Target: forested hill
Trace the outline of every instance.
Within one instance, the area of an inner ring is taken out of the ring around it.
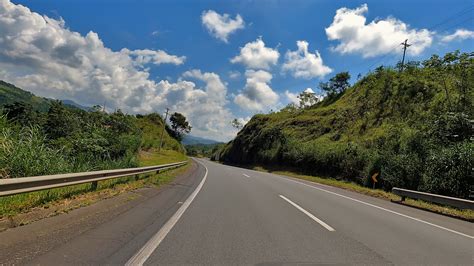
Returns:
[[[0,81],[0,107],[2,107],[16,103],[21,103],[30,106],[33,110],[37,111],[44,112],[48,111],[50,106],[54,99],[46,98],[37,96],[30,92],[22,89],[14,85],[1,80]],[[61,100],[64,105],[72,108],[76,108],[86,110],[90,110],[93,108],[80,105],[71,100]]]
[[[354,85],[347,88],[338,84],[337,79],[322,85],[330,94],[323,101],[309,106],[289,106],[275,113],[255,115],[238,134],[236,138],[214,155],[214,159],[230,163],[244,164],[277,165],[295,169],[310,174],[336,177],[371,186],[370,175],[380,173],[378,186],[388,190],[394,186],[468,198],[469,189],[473,190],[473,126],[474,53],[469,54],[456,52],[441,57],[435,55],[423,62],[410,62],[402,73],[397,69],[380,67],[357,81]]]
[[[38,97],[26,91],[4,82],[0,82],[0,178],[7,178],[108,169],[134,167],[139,166],[139,156],[148,150],[147,154],[157,150],[161,142],[160,137],[163,131],[164,122],[160,114],[134,115],[126,114],[118,110],[112,113],[103,112],[101,107],[85,108],[50,99]],[[185,151],[172,129],[167,126],[163,136],[162,150],[169,152],[183,155]]]
[[[51,100],[46,98],[38,97],[33,94],[32,93],[19,88],[12,84],[0,80],[0,107],[18,102],[19,102],[31,105],[34,110],[41,111],[47,111],[49,108]]]

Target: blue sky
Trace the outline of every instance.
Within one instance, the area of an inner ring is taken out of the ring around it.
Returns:
[[[41,34],[50,36],[48,42],[59,47],[72,35],[68,32],[77,32],[85,41],[89,32],[95,32],[103,47],[127,57],[109,62],[105,59],[88,66],[91,70],[87,73],[85,65],[67,63],[67,73],[60,69],[68,50],[75,55],[82,54],[79,61],[89,60],[86,54],[98,56],[88,45],[87,52],[79,44],[49,52],[34,50],[25,53],[26,46],[21,46],[22,54],[40,53],[35,56],[59,61],[53,65],[43,65],[35,69],[10,54],[0,55],[0,77],[44,96],[71,99],[83,104],[102,104],[107,101],[110,108],[120,108],[128,112],[162,112],[167,105],[188,115],[195,130],[191,134],[222,140],[229,140],[235,133],[228,123],[233,118],[247,119],[255,113],[278,109],[292,101],[297,93],[311,87],[318,94],[317,84],[342,71],[349,71],[355,78],[359,72],[363,74],[381,64],[394,64],[401,58],[401,49],[398,45],[405,37],[415,39],[416,44],[409,48],[408,60],[423,59],[434,53],[442,54],[457,49],[464,51],[474,51],[474,6],[472,1],[305,1],[301,0],[225,1],[101,1],[97,0],[49,1],[0,0],[3,5],[14,5],[0,10],[18,23],[21,19],[13,10],[20,5],[27,7],[29,11],[22,10],[24,16],[31,16],[35,13],[58,21],[59,25],[47,35],[38,30],[35,38],[29,38],[27,32],[37,27],[38,23],[24,24],[16,23],[5,24],[25,34],[20,43],[38,44],[33,39],[42,39]],[[240,54],[246,44],[264,42],[262,57],[230,60]],[[123,68],[137,68],[126,79],[114,76],[112,68],[129,59],[134,62],[125,64]],[[164,51],[169,57],[153,64],[152,53],[136,52],[135,51]],[[103,74],[99,80],[96,75],[93,83],[82,83],[77,77],[87,77],[98,71]],[[220,19],[229,30],[228,34],[212,31]],[[308,48],[306,55],[302,46],[298,53],[297,41],[305,41]],[[135,80],[126,86],[115,85],[122,80]],[[4,44],[10,50],[17,49],[16,42]],[[206,25],[204,16],[209,10],[213,12]],[[99,83],[108,78],[116,80],[105,85]],[[57,77],[59,73],[72,76],[61,80]],[[0,38],[13,32],[0,30]],[[59,31],[66,31],[61,38],[53,36]],[[335,21],[336,11],[340,10],[340,21]],[[230,29],[229,21],[237,25],[235,30]],[[141,55],[143,59],[139,65],[135,60]],[[73,67],[80,68],[75,74]],[[59,50],[62,57],[56,57]],[[231,77],[231,72],[239,77]]]

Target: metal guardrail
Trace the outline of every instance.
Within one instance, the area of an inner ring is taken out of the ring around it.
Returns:
[[[452,197],[416,191],[399,188],[394,187],[391,192],[401,197],[401,201],[405,201],[405,198],[420,199],[429,202],[455,207],[461,209],[469,209],[474,210],[474,201]]]
[[[5,179],[0,179],[0,197],[5,196],[36,191],[43,190],[92,182],[93,189],[97,187],[97,182],[104,180],[136,175],[143,174],[156,171],[157,172],[179,167],[185,165],[188,161],[184,161],[180,162],[146,167],[96,171],[77,173],[60,174],[52,175],[28,177]]]

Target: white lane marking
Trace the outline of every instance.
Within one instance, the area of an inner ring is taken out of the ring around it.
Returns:
[[[325,228],[329,231],[336,231],[333,228],[321,220],[316,217],[312,214],[301,207],[295,203],[284,196],[283,195],[279,195],[280,197],[289,203],[302,212],[315,221]]]
[[[246,174],[241,174],[244,176],[249,178],[250,176]]]
[[[322,191],[353,201],[369,206],[400,216],[416,221],[447,231],[462,236],[472,239],[474,239],[474,236],[468,235],[448,228],[428,222],[414,217],[410,216],[385,208],[369,203],[356,199],[337,193],[330,191],[314,186],[288,178],[276,175],[273,175],[280,178],[293,182]]]
[[[208,174],[208,170],[206,166],[201,163],[205,168],[206,172],[202,180],[198,186],[193,192],[186,200],[176,212],[165,224],[136,254],[131,258],[127,262],[125,265],[130,266],[143,265],[171,230],[192,202],[201,189],[206,180]]]

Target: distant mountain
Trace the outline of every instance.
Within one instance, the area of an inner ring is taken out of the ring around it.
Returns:
[[[188,145],[205,144],[215,144],[222,143],[214,140],[203,138],[190,135],[185,135],[185,136],[182,141],[183,146],[184,145]]]
[[[91,109],[91,107],[84,106],[77,103],[71,100],[67,100],[68,99],[64,100],[61,100],[61,102],[65,105],[75,108],[81,109],[85,111],[90,111]]]

